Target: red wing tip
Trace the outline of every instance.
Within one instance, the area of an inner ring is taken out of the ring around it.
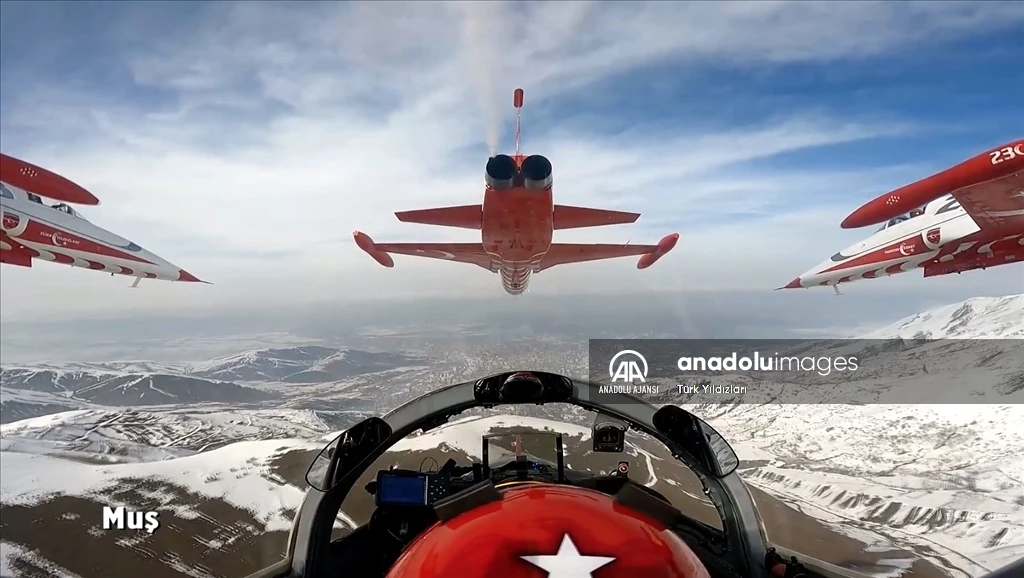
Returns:
[[[860,222],[863,220],[858,218],[858,215],[855,213],[849,216],[841,222],[840,226],[844,229],[851,229],[860,228],[871,224],[873,223]]]

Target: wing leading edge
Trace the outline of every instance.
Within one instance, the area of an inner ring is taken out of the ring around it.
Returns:
[[[386,267],[394,267],[394,261],[389,254],[398,254],[473,264],[488,270],[492,270],[491,258],[484,252],[482,243],[376,243],[367,235],[359,231],[354,231],[353,236],[358,247],[368,254],[380,264]]]
[[[624,245],[602,244],[552,244],[549,250],[541,261],[538,270],[542,271],[558,265],[601,260],[640,255],[651,253],[657,249],[657,245]]]
[[[657,245],[625,245],[603,244],[553,244],[540,262],[537,270],[542,271],[558,265],[618,258],[628,256],[642,256],[637,265],[637,269],[646,269],[674,248],[679,238],[678,232],[665,236]]]
[[[377,250],[387,253],[429,258],[473,264],[491,271],[491,258],[484,252],[482,244],[478,243],[386,243],[374,245]]]

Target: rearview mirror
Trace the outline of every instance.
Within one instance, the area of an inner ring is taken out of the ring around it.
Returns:
[[[319,453],[308,470],[306,476],[307,483],[316,490],[327,492],[336,485],[344,475],[370,456],[392,436],[391,427],[380,417],[371,417],[353,426],[326,445]]]
[[[738,457],[725,439],[711,426],[699,418],[677,406],[664,406],[655,413],[652,420],[655,428],[675,442],[689,457],[702,466],[713,476],[722,477],[729,475],[738,467]]]

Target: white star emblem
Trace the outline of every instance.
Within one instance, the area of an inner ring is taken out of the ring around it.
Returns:
[[[591,556],[582,556],[567,533],[563,538],[558,551],[556,555],[521,556],[524,560],[545,570],[549,573],[548,578],[592,578],[591,572],[615,560],[613,557]]]

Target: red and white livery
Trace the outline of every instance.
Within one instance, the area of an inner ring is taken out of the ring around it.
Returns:
[[[833,256],[779,289],[832,286],[838,294],[838,284],[864,279],[871,279],[923,268],[924,278],[998,266],[1024,261],[1024,140],[1018,140],[990,150],[944,171],[881,196],[864,205],[843,221],[842,228],[855,228],[884,223],[873,235]]]
[[[135,277],[134,287],[143,279],[192,282],[203,282],[190,273],[131,242],[91,223],[74,210],[68,203],[97,205],[100,201],[87,190],[63,177],[30,163],[0,153],[0,206],[2,210],[2,227],[0,231],[0,263],[31,268],[33,260],[38,259],[84,268]],[[50,205],[44,202],[44,197],[62,202]]]
[[[674,248],[679,238],[678,232],[668,235],[655,245],[565,244],[552,242],[554,230],[632,223],[638,219],[639,213],[623,212],[553,204],[552,163],[542,155],[527,156],[519,154],[523,89],[515,89],[514,105],[517,110],[517,123],[514,155],[497,155],[489,159],[486,166],[483,204],[397,212],[399,221],[481,230],[481,243],[376,243],[367,235],[357,230],[353,233],[357,246],[385,267],[394,267],[391,253],[469,263],[500,275],[503,289],[511,295],[521,295],[527,288],[531,274],[564,264],[640,255],[637,269],[646,269]]]

